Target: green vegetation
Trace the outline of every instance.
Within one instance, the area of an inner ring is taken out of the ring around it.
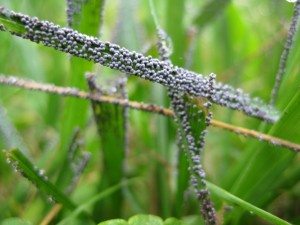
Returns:
[[[300,11],[300,1],[295,3],[266,1],[175,0],[121,1],[87,0],[47,1],[27,0],[21,3],[16,0],[0,0],[0,137],[0,195],[0,224],[92,224],[106,225],[129,224],[195,225],[202,224],[299,224],[300,180],[299,152],[300,148],[300,91],[300,49],[297,17]],[[277,74],[277,90],[273,90]]]

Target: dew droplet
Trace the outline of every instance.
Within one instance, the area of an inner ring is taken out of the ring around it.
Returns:
[[[54,204],[56,201],[54,197],[52,196],[48,196],[47,201],[52,204]]]
[[[10,158],[6,158],[6,163],[9,164],[11,163],[11,159]]]
[[[42,169],[38,171],[40,172],[38,173],[40,177],[44,176],[45,172],[46,171]]]

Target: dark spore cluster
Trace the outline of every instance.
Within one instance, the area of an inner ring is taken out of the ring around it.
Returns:
[[[186,156],[189,160],[190,180],[194,188],[194,192],[201,203],[201,213],[207,225],[208,224],[216,224],[216,218],[214,205],[210,199],[209,195],[209,191],[207,190],[205,177],[207,177],[202,165],[201,154],[205,145],[205,136],[208,132],[204,127],[209,125],[212,118],[212,113],[210,112],[206,115],[204,109],[199,111],[199,105],[192,103],[190,99],[186,98],[185,94],[174,91],[168,93],[171,100],[172,107],[176,113],[176,119],[179,124],[180,122],[180,128],[178,134],[179,138],[178,142],[182,145],[181,147],[184,151]],[[205,126],[196,130],[192,128],[192,120],[197,120],[201,118],[205,120]],[[207,109],[211,106],[211,102],[207,102],[203,104]]]
[[[211,102],[233,109],[243,111],[245,114],[271,122],[275,122],[277,118],[271,108],[263,107],[264,103],[259,100],[253,100],[241,90],[221,83],[211,83],[211,77],[205,77],[201,75],[173,65],[167,61],[163,61],[128,50],[117,45],[107,42],[103,42],[96,38],[79,33],[77,31],[67,28],[62,28],[47,21],[40,21],[36,18],[32,18],[22,14],[11,12],[7,12],[12,20],[23,23],[27,32],[18,34],[24,38],[48,46],[75,56],[99,63],[112,69],[118,70],[124,73],[134,75],[147,80],[161,84],[169,88],[189,94],[189,95],[208,98]]]

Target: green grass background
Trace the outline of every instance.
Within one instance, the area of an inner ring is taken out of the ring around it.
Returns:
[[[259,96],[268,103],[293,10],[293,5],[283,0],[279,1],[171,0],[160,1],[156,0],[154,4],[160,25],[169,35],[173,44],[173,53],[170,60],[175,64],[208,76],[212,72],[217,73],[217,80],[242,88],[253,96]],[[8,149],[16,146],[38,166],[46,170],[49,177],[54,183],[64,171],[63,163],[66,159],[66,151],[74,125],[80,125],[82,132],[82,139],[85,143],[84,149],[92,154],[91,160],[70,198],[79,205],[104,190],[100,183],[111,183],[103,159],[113,158],[116,152],[102,151],[104,144],[100,142],[91,107],[87,101],[22,90],[0,85],[0,149]],[[210,128],[204,153],[204,163],[208,176],[208,180],[233,194],[294,224],[300,224],[300,185],[298,181],[300,177],[299,156],[287,150],[244,137],[216,128]],[[112,196],[110,200],[113,207],[109,208],[111,217],[120,217],[127,218],[138,213],[151,213],[166,218],[171,216],[191,218],[198,214],[198,205],[192,194],[185,193],[187,200],[184,205],[175,204],[178,197],[178,189],[176,165],[177,150],[175,125],[172,119],[134,110],[129,110],[127,137],[128,141],[125,177],[143,177],[140,181],[125,188],[122,193],[124,200],[122,205]],[[0,32],[0,73],[61,85],[71,85],[88,89],[83,77],[84,71],[93,69],[103,82],[112,77],[116,79],[124,75],[100,66],[87,65],[83,60],[71,59],[65,54],[12,36],[7,33]],[[150,11],[148,1],[135,0],[119,1],[106,1],[100,39],[114,42],[131,50],[158,57],[155,47],[156,39],[156,30]],[[299,101],[300,67],[299,34],[298,34],[287,65],[287,73],[283,80],[276,105],[283,114],[282,119],[276,125],[268,125],[255,119],[249,118],[240,113],[217,106],[213,106],[214,118],[222,121],[271,134],[298,143],[300,135]],[[48,196],[40,192],[29,182],[13,172],[10,166],[5,163],[5,156],[0,153],[0,221],[10,217],[20,217],[35,224],[40,222],[52,206],[47,201]],[[65,2],[57,0],[49,1],[27,0],[1,0],[0,4],[10,9],[66,26]],[[129,77],[127,88],[130,100],[159,104],[168,107],[168,101],[165,89],[159,85],[150,83],[134,77]],[[229,210],[219,198],[213,196],[220,218],[224,217],[224,224],[268,224],[267,222],[234,205]],[[99,221],[106,219],[107,212],[100,207],[93,215]],[[92,27],[85,27],[82,32],[97,35]],[[65,218],[70,212],[64,209],[57,219]],[[75,72],[82,75],[81,81],[74,81]],[[120,164],[117,159],[111,166]],[[110,147],[106,143],[105,150]],[[93,206],[88,211],[93,212]]]

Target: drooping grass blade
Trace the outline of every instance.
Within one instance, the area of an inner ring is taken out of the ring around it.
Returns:
[[[37,188],[45,192],[51,198],[55,201],[59,202],[60,203],[65,207],[71,210],[75,209],[76,205],[67,197],[54,185],[49,181],[47,176],[45,175],[43,170],[40,170],[36,167],[33,164],[20,150],[17,149],[13,149],[9,151],[4,151],[4,155],[5,154],[7,158],[7,162],[12,165],[13,168],[23,176],[33,183]]]

